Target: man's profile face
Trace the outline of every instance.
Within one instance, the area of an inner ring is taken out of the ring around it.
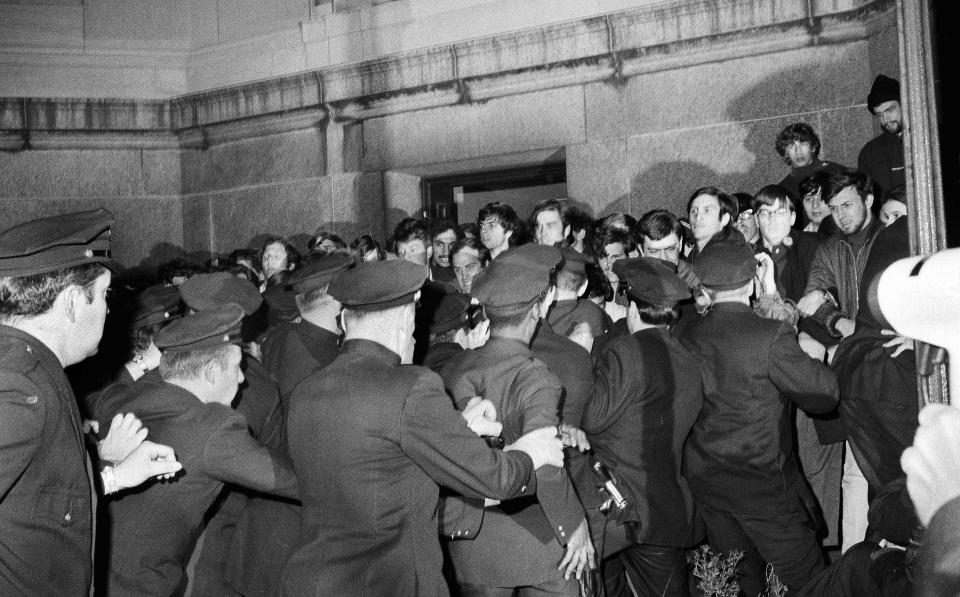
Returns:
[[[790,161],[790,165],[795,168],[802,168],[808,166],[813,163],[815,157],[811,143],[804,141],[796,140],[786,147],[786,156]]]
[[[286,249],[282,243],[271,243],[264,248],[261,264],[264,276],[268,278],[273,275],[288,268],[288,258]]]
[[[847,235],[851,235],[861,231],[869,221],[869,209],[873,201],[872,195],[868,195],[866,201],[861,198],[854,186],[850,186],[843,189],[828,202],[834,219],[838,227]]]
[[[399,258],[421,265],[427,265],[430,255],[425,242],[420,239],[412,239],[407,242],[397,242],[397,254]]]
[[[701,194],[692,201],[688,215],[695,240],[704,243],[721,231],[729,220],[729,214],[723,213],[718,198],[708,194]]]
[[[437,266],[445,268],[450,267],[450,251],[457,240],[456,232],[448,229],[439,233],[434,237],[433,244],[433,261]]]
[[[681,247],[681,242],[677,235],[672,232],[659,240],[653,240],[646,237],[642,237],[641,251],[644,256],[656,258],[675,264],[679,264]]]
[[[109,290],[111,275],[110,271],[105,271],[93,282],[93,301],[87,302],[84,296],[79,302],[79,310],[77,314],[77,327],[75,337],[77,342],[81,344],[83,349],[81,359],[97,354],[98,346],[102,336],[105,320],[108,310],[106,298]]]
[[[903,128],[903,117],[900,102],[895,100],[891,100],[880,104],[875,107],[873,111],[874,116],[878,119],[883,129],[890,134],[901,135]]]
[[[456,252],[452,259],[453,268],[459,287],[463,293],[468,294],[471,292],[473,278],[483,269],[481,263],[479,252],[475,249],[468,247],[464,247]]]
[[[560,213],[553,209],[549,209],[540,212],[537,216],[536,221],[536,226],[534,234],[536,244],[554,246],[558,243],[563,241],[565,237],[564,225]]]
[[[216,402],[225,405],[230,405],[236,395],[239,385],[243,382],[244,378],[240,365],[242,358],[242,354],[239,346],[234,345],[229,348],[229,354],[225,368],[222,371],[216,363],[212,364],[214,375],[212,382],[214,385],[214,396],[216,396]]]

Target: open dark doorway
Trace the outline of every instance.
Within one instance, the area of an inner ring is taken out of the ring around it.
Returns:
[[[475,221],[480,208],[490,202],[497,201],[511,205],[521,219],[526,219],[538,201],[552,198],[561,199],[566,198],[566,162],[560,161],[532,166],[448,175],[423,179],[422,184],[425,212],[435,220],[452,220],[458,223]]]

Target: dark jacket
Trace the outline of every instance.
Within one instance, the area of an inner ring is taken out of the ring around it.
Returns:
[[[185,571],[194,543],[202,528],[204,515],[226,483],[294,498],[298,496],[297,482],[287,461],[252,438],[245,419],[228,406],[203,402],[183,388],[146,376],[132,385],[119,409],[136,414],[150,431],[150,440],[173,447],[184,469],[172,480],[152,483],[121,494],[110,501],[111,532],[108,595],[173,595],[182,590],[186,583]]]
[[[87,594],[91,583],[94,502],[88,461],[81,429],[81,420],[76,401],[59,360],[44,344],[32,336],[14,328],[0,325],[0,595],[34,595],[81,596]]]
[[[501,506],[483,509],[481,504],[482,524],[470,527],[470,540],[451,542],[448,547],[458,582],[467,584],[497,586],[527,586],[560,579],[561,575],[555,566],[563,558],[564,548],[570,536],[584,518],[584,513],[566,471],[555,467],[542,467],[537,473],[537,496],[509,501]],[[529,348],[521,341],[493,336],[479,349],[465,351],[450,361],[442,372],[444,384],[459,410],[473,397],[481,396],[491,401],[496,408],[498,420],[503,421],[503,439],[506,444],[512,443],[525,433],[542,427],[555,426],[559,423],[561,389],[559,380],[543,363],[533,358]]]
[[[291,596],[361,595],[444,596],[449,593],[443,575],[437,516],[439,483],[467,496],[505,499],[534,488],[531,460],[525,454],[492,450],[469,430],[451,404],[438,375],[422,367],[401,365],[399,356],[375,341],[352,339],[343,343],[342,352],[330,365],[306,379],[293,392],[288,420],[289,449],[301,484],[303,503],[303,544],[289,560],[283,571],[283,594]]]
[[[904,149],[902,136],[893,135],[885,131],[865,144],[858,157],[858,169],[867,174],[870,178],[879,188],[881,192],[875,199],[879,204],[887,198],[892,190],[905,188],[905,174]]]
[[[702,411],[691,433],[685,452],[685,474],[697,501],[719,510],[734,512],[768,512],[798,505],[798,499],[809,499],[792,445],[793,431],[790,414],[790,401],[810,412],[825,412],[836,406],[838,399],[837,381],[830,369],[807,356],[798,345],[794,331],[788,323],[757,317],[749,306],[732,302],[720,302],[713,305],[709,312],[684,328],[680,340],[687,348],[700,356],[716,377],[716,388],[706,394]]]
[[[699,361],[663,328],[654,328],[619,337],[609,343],[598,356],[592,397],[584,413],[582,428],[588,435],[593,451],[623,485],[627,494],[635,501],[640,517],[639,531],[635,538],[637,542],[666,546],[684,547],[692,543],[693,501],[686,480],[680,475],[684,444],[703,404],[704,382]]]
[[[301,507],[300,502],[253,494],[238,518],[229,550],[226,575],[231,586],[239,593],[248,597],[278,594],[282,568],[299,543],[301,523]],[[289,408],[289,399],[294,387],[310,375],[331,363],[340,353],[338,335],[304,320],[282,323],[269,334],[262,347],[264,365],[279,385],[285,414]],[[283,442],[279,448],[284,454],[288,454],[285,430]]]
[[[582,347],[565,336],[556,333],[549,323],[541,320],[530,346],[532,355],[544,363],[551,372],[559,378],[562,389],[561,410],[562,422],[579,428],[583,410],[590,397],[593,379],[592,361],[589,353]]]

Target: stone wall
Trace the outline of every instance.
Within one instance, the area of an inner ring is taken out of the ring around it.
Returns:
[[[875,73],[897,74],[896,24],[890,0],[842,0],[814,3],[819,13],[806,14],[807,1],[740,0],[729,3],[681,3],[617,12],[388,55],[365,62],[310,71],[160,100],[30,99],[0,97],[0,191],[0,214],[7,225],[42,214],[104,205],[118,214],[117,255],[127,265],[168,255],[174,248],[204,254],[255,245],[266,233],[296,236],[301,245],[320,223],[349,238],[365,231],[382,240],[401,218],[422,212],[420,185],[422,177],[530,165],[566,158],[568,195],[598,215],[616,210],[638,215],[658,205],[681,211],[691,190],[707,183],[752,192],[787,173],[772,145],[777,132],[792,121],[810,121],[822,136],[824,158],[853,165],[861,145],[878,131],[865,108],[865,97]],[[361,6],[360,18],[416,5],[412,0]]]

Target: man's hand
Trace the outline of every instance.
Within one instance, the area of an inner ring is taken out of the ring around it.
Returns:
[[[757,275],[756,276],[760,285],[761,292],[767,294],[772,294],[777,291],[775,273],[775,269],[773,261],[769,254],[764,252],[760,252],[753,255],[758,263]]]
[[[108,434],[98,445],[98,453],[101,460],[112,463],[120,463],[144,441],[149,431],[143,426],[141,421],[132,413],[122,414],[118,413],[112,420]]]
[[[571,340],[585,349],[589,353],[591,352],[594,341],[594,337],[592,333],[591,327],[588,322],[579,322],[574,328],[568,337]]]
[[[960,495],[960,409],[942,404],[929,404],[919,414],[919,426],[916,432],[913,445],[905,450],[901,457],[901,465],[907,476],[907,488],[922,525],[927,526],[938,509],[945,504]]]
[[[564,447],[576,447],[581,453],[590,450],[590,444],[585,433],[581,430],[565,423],[561,425],[561,433]]]
[[[849,318],[839,318],[834,325],[835,329],[839,332],[844,339],[848,337],[854,333],[856,328],[856,324],[854,320]]]
[[[886,348],[895,348],[891,355],[891,358],[895,358],[907,350],[914,350],[914,340],[900,335],[896,331],[889,329],[883,329],[880,333],[886,336],[892,336],[893,338],[882,346]]]
[[[798,309],[802,315],[808,317],[813,315],[825,301],[826,299],[824,291],[820,290],[814,290],[801,298],[797,304]]]
[[[461,413],[462,417],[466,420],[468,427],[476,434],[481,437],[485,436],[498,437],[502,432],[502,424],[496,420],[497,413],[494,404],[489,400],[476,396],[469,400],[466,406]]]
[[[505,447],[504,451],[516,450],[523,451],[531,457],[535,470],[545,465],[555,466],[559,468],[563,466],[564,459],[563,452],[563,444],[557,431],[557,427],[545,427],[528,432],[511,444]]]
[[[582,519],[579,525],[568,541],[564,557],[557,569],[563,571],[564,579],[568,580],[573,574],[578,580],[585,569],[590,570],[595,569],[595,550],[588,533],[586,520]]]
[[[136,486],[153,477],[170,479],[175,473],[181,470],[182,466],[176,459],[173,449],[168,446],[158,444],[148,441],[144,441],[120,463],[113,467],[114,483],[117,490]]]
[[[463,340],[459,342],[464,349],[475,349],[484,346],[489,338],[489,320],[485,319],[478,323],[475,327],[471,329],[463,336]]]

